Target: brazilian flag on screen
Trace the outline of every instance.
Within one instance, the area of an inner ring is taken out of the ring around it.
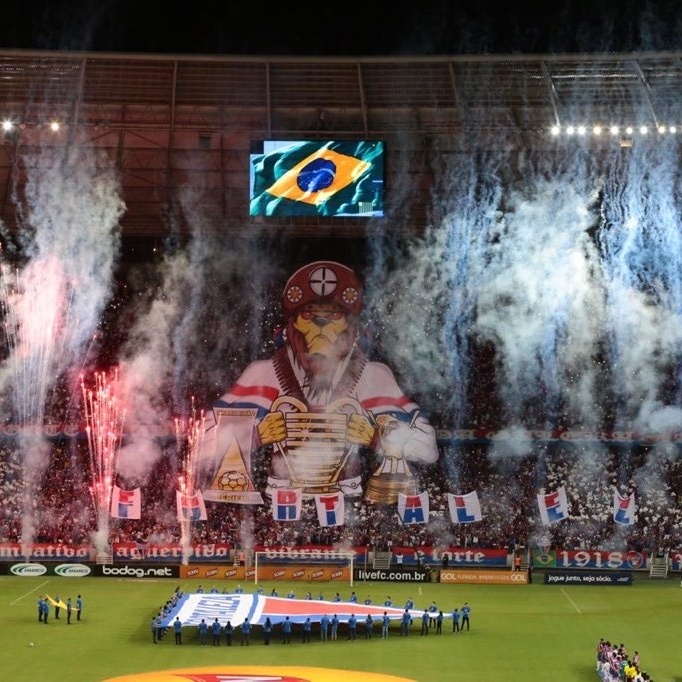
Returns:
[[[377,216],[383,214],[383,141],[301,141],[285,143],[266,153],[251,155],[251,192],[250,215],[255,216]]]

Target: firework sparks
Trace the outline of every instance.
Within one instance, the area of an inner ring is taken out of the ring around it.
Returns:
[[[39,495],[40,483],[49,459],[49,447],[42,431],[50,395],[69,363],[64,356],[65,343],[78,325],[69,317],[73,288],[56,258],[46,257],[29,263],[20,268],[15,268],[0,260],[0,308],[8,357],[0,374],[0,389],[9,388],[14,419],[19,428],[18,443],[21,453],[25,488],[22,519],[22,545],[24,556],[30,553],[36,523],[33,502]]]
[[[106,550],[108,546],[109,515],[113,486],[115,481],[117,457],[121,442],[125,411],[120,405],[116,390],[118,383],[118,373],[115,369],[110,378],[104,373],[95,373],[92,387],[86,386],[85,380],[81,377],[81,384],[86,425],[86,432],[89,450],[92,481],[90,489],[98,520],[96,546],[98,553]]]
[[[193,399],[189,418],[175,418],[176,441],[182,464],[181,472],[178,479],[178,492],[181,500],[200,500],[197,488],[197,465],[205,430],[205,415],[204,411],[197,412]],[[195,519],[195,515],[191,513],[184,513],[184,509],[179,511],[179,516],[181,531],[181,543],[183,550],[183,564],[188,562],[191,546],[192,524]]]

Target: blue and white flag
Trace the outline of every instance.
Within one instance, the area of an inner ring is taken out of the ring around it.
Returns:
[[[538,503],[541,520],[544,525],[549,525],[562,520],[569,518],[567,498],[564,486],[562,486],[555,491],[545,494],[537,494]]]
[[[338,493],[320,494],[314,496],[319,525],[323,527],[338,526],[344,525],[345,509],[345,499],[343,494],[339,492]]]
[[[470,523],[482,520],[482,514],[479,500],[476,490],[464,495],[448,494],[447,498],[452,523]]]
[[[622,525],[633,525],[635,522],[635,499],[634,492],[626,497],[621,496],[617,490],[614,491],[613,506],[613,518],[616,523]]]
[[[112,489],[111,508],[110,514],[114,518],[141,519],[141,492],[139,487],[132,490],[124,490],[114,484]]]
[[[398,493],[398,513],[401,520],[404,525],[415,524],[424,524],[428,522],[429,514],[429,500],[427,491],[416,495],[407,495],[403,493]]]

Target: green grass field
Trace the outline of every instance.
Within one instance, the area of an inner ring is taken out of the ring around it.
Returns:
[[[642,666],[656,682],[682,682],[682,655],[680,651],[680,620],[682,616],[682,590],[678,577],[660,581],[638,576],[633,586],[545,586],[536,574],[534,584],[519,586],[447,585],[434,583],[421,586],[391,583],[355,583],[353,587],[362,601],[368,593],[376,603],[389,593],[397,606],[411,596],[420,610],[435,600],[446,613],[468,601],[472,608],[471,631],[453,635],[450,619],[446,622],[441,636],[420,637],[417,622],[409,639],[399,638],[398,624],[393,625],[389,640],[359,638],[353,643],[346,640],[343,628],[338,641],[321,643],[316,632],[310,645],[303,645],[297,631],[290,647],[282,647],[277,632],[270,647],[264,647],[257,627],[250,647],[200,647],[195,628],[184,631],[185,646],[175,647],[170,633],[160,645],[153,645],[149,620],[178,584],[171,581],[89,578],[0,577],[0,601],[3,607],[2,650],[0,654],[0,681],[96,682],[119,675],[167,669],[217,665],[294,665],[381,672],[428,682],[462,679],[489,682],[520,680],[562,682],[599,682],[595,670],[595,649],[600,636],[640,651]],[[81,593],[84,599],[83,619],[67,627],[64,612],[61,620],[44,625],[37,621],[37,598],[42,592],[65,599]],[[345,599],[351,592],[349,584],[294,583],[296,594],[323,592],[329,599],[337,589]],[[181,583],[183,591],[192,592],[199,583],[188,581]],[[291,584],[277,583],[280,596]],[[267,594],[275,583],[263,583]]]

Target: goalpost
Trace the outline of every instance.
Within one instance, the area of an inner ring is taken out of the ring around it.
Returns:
[[[327,551],[301,553],[297,556],[296,550],[291,550],[285,554],[278,550],[254,552],[254,585],[266,580],[320,582],[347,582],[353,587],[353,576],[356,553],[352,551],[337,551],[331,549]]]

